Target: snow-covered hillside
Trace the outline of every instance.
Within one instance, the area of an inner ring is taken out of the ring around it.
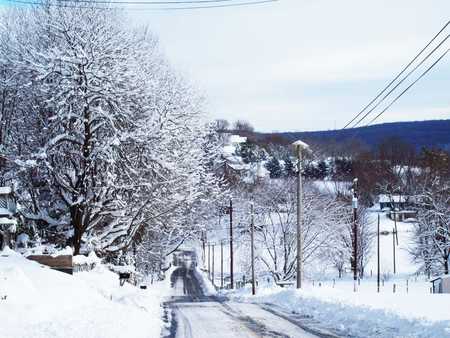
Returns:
[[[87,338],[152,337],[159,337],[162,323],[160,301],[170,288],[168,282],[154,283],[146,291],[127,284],[120,288],[118,277],[103,266],[98,266],[94,271],[77,273],[73,276],[55,271],[28,260],[8,248],[0,253],[0,337],[5,338],[83,337]]]

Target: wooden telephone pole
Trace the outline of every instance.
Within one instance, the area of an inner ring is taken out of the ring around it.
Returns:
[[[356,291],[356,283],[358,276],[358,235],[357,212],[358,205],[357,190],[357,186],[358,180],[356,177],[353,181],[353,190],[352,188],[353,194],[352,200],[353,218],[353,235],[354,239],[353,244],[353,257],[352,264],[354,284],[354,291]]]
[[[213,242],[212,247],[212,276],[211,281],[212,279],[212,284],[215,285],[214,280],[214,276],[215,270],[214,272],[215,268],[214,270],[215,264],[215,245]]]
[[[211,246],[208,242],[208,275],[210,278],[211,272]]]
[[[302,240],[303,222],[303,197],[302,174],[302,163],[303,151],[309,151],[309,146],[305,143],[299,140],[292,144],[295,150],[297,158],[297,230],[296,236],[297,244],[296,261],[297,265],[296,284],[298,290],[302,287],[302,282],[303,266],[302,262],[303,258],[303,244]]]
[[[392,232],[393,236],[393,273],[396,274],[396,252],[395,248],[396,244],[396,231],[394,227]]]
[[[378,214],[377,233],[377,292],[380,292],[380,215]]]
[[[223,241],[222,239],[220,243],[221,247],[221,287],[223,290],[224,285],[223,270]]]
[[[202,243],[203,253],[202,257],[203,263],[203,267],[206,268],[206,247],[207,235],[207,231],[205,230],[202,234]]]
[[[252,202],[250,206],[251,210],[251,263],[252,283],[252,295],[256,295],[256,290],[255,271],[255,264],[254,245],[254,206]]]
[[[232,199],[230,199],[229,213],[230,231],[230,277],[231,289],[234,289],[234,269],[233,250],[233,206]]]

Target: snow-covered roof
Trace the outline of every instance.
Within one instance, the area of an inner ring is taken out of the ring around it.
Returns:
[[[12,192],[12,188],[10,187],[0,187],[0,195],[3,194],[11,194]]]
[[[233,144],[244,143],[247,141],[247,137],[243,137],[238,135],[230,135],[229,139],[229,143]]]
[[[239,171],[243,170],[247,170],[249,166],[245,164],[234,163],[230,163],[227,165],[233,169]]]
[[[17,224],[17,220],[12,218],[10,219],[11,218],[0,217],[0,225],[15,225]]]
[[[292,143],[292,145],[296,147],[299,147],[303,149],[309,149],[309,145],[302,141],[300,140],[298,140]]]
[[[223,154],[226,156],[231,156],[235,151],[235,147],[231,145],[227,145],[223,147]]]
[[[407,199],[407,197],[403,195],[394,195],[380,194],[379,197],[379,203],[388,203],[392,202],[397,203],[405,203]]]

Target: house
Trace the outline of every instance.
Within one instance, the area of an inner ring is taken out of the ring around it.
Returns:
[[[450,275],[445,275],[434,278],[430,281],[432,284],[432,292],[435,293],[449,293],[450,295]]]
[[[391,210],[388,215],[391,220],[400,221],[400,222],[411,221],[416,221],[417,215],[417,211],[413,210],[403,210],[397,211]]]
[[[4,247],[10,244],[11,236],[16,231],[17,221],[15,217],[16,211],[16,202],[13,193],[12,188],[8,187],[0,187],[0,250],[3,250]]]
[[[380,210],[386,209],[387,208],[393,210],[402,210],[408,207],[413,207],[415,204],[416,200],[415,196],[402,195],[384,194],[380,194],[378,197],[378,201],[380,206]]]

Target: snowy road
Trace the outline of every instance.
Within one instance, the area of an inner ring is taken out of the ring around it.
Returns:
[[[270,309],[265,309],[255,304],[233,302],[214,296],[204,296],[201,285],[201,278],[195,269],[182,265],[172,273],[172,283],[174,290],[174,296],[171,301],[166,303],[167,309],[170,313],[171,321],[170,333],[164,337],[171,338],[238,338],[275,337],[279,338],[288,337],[296,338],[329,337],[335,337],[328,334],[315,335],[304,330],[295,321],[280,315]]]

